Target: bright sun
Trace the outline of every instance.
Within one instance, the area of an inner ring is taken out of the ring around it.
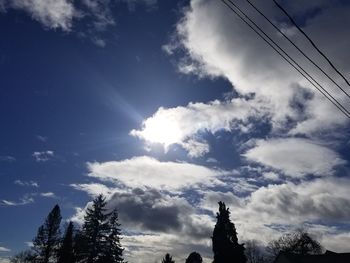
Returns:
[[[183,134],[179,126],[177,121],[173,120],[167,116],[158,115],[148,119],[144,122],[144,126],[142,131],[135,131],[136,135],[142,137],[146,140],[152,143],[160,143],[167,147],[172,144],[176,143],[182,140]]]

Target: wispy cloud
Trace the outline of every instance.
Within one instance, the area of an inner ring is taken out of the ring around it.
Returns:
[[[33,181],[26,181],[20,180],[16,180],[15,179],[14,184],[21,186],[25,186],[34,187],[38,188],[39,186],[39,184],[37,182]]]
[[[58,197],[54,194],[56,193],[50,192],[42,192],[44,193],[40,193],[40,196],[48,198],[55,198]]]
[[[255,146],[242,155],[247,158],[247,159],[282,171],[287,175],[291,177],[301,177],[307,175],[323,176],[333,174],[334,170],[337,166],[346,164],[346,161],[341,158],[339,154],[325,146],[314,141],[301,138],[278,138],[280,139],[260,140],[256,141]]]
[[[108,0],[80,0],[76,1],[64,0],[0,0],[0,12],[5,12],[9,9],[21,10],[43,25],[47,29],[51,29],[55,30],[59,29],[65,32],[71,33],[75,33],[80,37],[87,38],[89,39],[98,46],[103,47],[107,44],[103,34],[108,28],[116,24],[116,19],[113,13],[114,1]],[[156,6],[157,0],[146,0],[140,1],[128,0],[124,0],[128,5],[129,9],[133,10],[137,4],[145,3],[148,9],[149,8]]]
[[[34,156],[35,161],[40,162],[45,162],[49,160],[53,157],[54,157],[54,152],[50,150],[46,150],[48,151],[40,151],[42,152],[37,151],[32,154],[33,158]]]
[[[12,250],[5,247],[0,246],[0,252],[9,252]]]
[[[1,0],[0,2],[4,9],[12,8],[22,10],[26,12],[35,20],[39,22],[46,27],[50,29],[61,29],[64,31],[70,31],[72,27],[72,23],[73,19],[77,14],[74,6],[71,1],[65,0],[15,0],[9,1]]]
[[[16,160],[16,158],[12,156],[8,155],[4,155],[6,156],[0,156],[0,162],[15,162]]]
[[[40,141],[45,143],[46,141],[47,143],[48,137],[40,135],[37,135],[36,138]]]
[[[220,101],[216,100],[208,103],[190,103],[185,107],[167,108],[159,108],[155,114],[144,121],[140,130],[132,130],[130,134],[144,140],[149,143],[158,143],[163,144],[166,150],[171,144],[177,144],[181,145],[188,151],[190,156],[197,157],[209,152],[208,146],[205,142],[198,140],[195,135],[201,132],[206,132],[215,133],[222,130],[230,131],[235,129],[242,130],[245,122],[249,117],[257,117],[261,115],[251,107],[250,102],[239,98],[226,101]]]
[[[29,204],[34,203],[34,201],[33,197],[30,196],[32,195],[26,195],[18,201],[13,201],[2,199],[4,200],[0,200],[0,206],[20,206]]]
[[[174,190],[184,188],[195,187],[201,185],[212,185],[221,184],[218,178],[222,173],[223,171],[211,169],[203,166],[182,162],[162,162],[150,157],[145,156],[141,156],[125,160],[100,163],[88,163],[89,176],[103,180],[113,182],[117,184],[123,183],[122,184],[128,187],[138,187],[142,188],[147,187],[166,190]]]

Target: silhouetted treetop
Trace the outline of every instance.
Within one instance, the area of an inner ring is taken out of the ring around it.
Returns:
[[[74,263],[75,261],[74,249],[73,244],[74,236],[74,227],[73,222],[69,222],[65,233],[63,238],[61,246],[58,252],[58,263]]]
[[[212,240],[214,256],[214,263],[233,263],[231,262],[240,263],[246,263],[246,258],[244,252],[244,244],[238,244],[238,240],[235,225],[231,222],[229,209],[226,207],[225,203],[220,201],[219,203],[219,211],[217,214],[217,222],[214,228]]]
[[[172,258],[168,252],[163,259],[162,262],[163,263],[175,263],[175,262]]]
[[[35,262],[40,263],[45,263],[52,262],[56,257],[60,242],[60,225],[62,217],[61,218],[60,209],[58,205],[56,205],[49,214],[46,219],[43,225],[39,227],[37,235],[33,240],[33,249],[35,252]]]
[[[202,263],[202,258],[200,254],[196,252],[192,252],[188,257],[186,260],[186,263]]]
[[[323,248],[319,242],[311,237],[309,233],[302,229],[295,230],[296,231],[282,235],[281,237],[276,240],[271,241],[268,246],[268,251],[276,257],[280,251],[285,252],[289,252],[297,254],[305,255],[310,254],[322,254]]]

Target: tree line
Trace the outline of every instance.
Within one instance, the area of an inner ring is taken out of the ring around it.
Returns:
[[[124,249],[121,244],[121,226],[118,220],[118,213],[116,209],[109,212],[106,207],[107,204],[106,199],[103,195],[99,195],[86,210],[83,223],[80,228],[76,226],[70,221],[61,235],[61,221],[62,219],[59,206],[57,204],[48,215],[43,224],[38,229],[37,235],[33,240],[33,246],[28,250],[19,253],[11,258],[11,263],[126,263],[123,256]],[[237,232],[234,224],[230,219],[230,211],[223,202],[219,202],[219,210],[216,216],[217,220],[213,231],[212,240],[212,248],[214,256],[213,263],[272,263],[280,251],[296,253],[297,254],[320,254],[323,250],[322,246],[315,240],[305,230],[299,230],[283,235],[278,239],[270,242],[265,250],[257,241],[249,241],[244,244],[238,243]],[[192,252],[186,259],[186,263],[202,263],[202,258],[200,254],[196,252]],[[162,260],[162,263],[176,263],[168,252]]]

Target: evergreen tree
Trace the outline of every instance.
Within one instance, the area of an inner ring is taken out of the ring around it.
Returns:
[[[228,208],[226,208],[225,203],[219,201],[219,211],[217,214],[217,222],[214,229],[213,234],[212,240],[214,256],[214,260],[213,263],[246,263],[246,258],[244,252],[244,244],[238,244],[237,231],[236,233],[235,225],[231,222],[229,217],[230,213]]]
[[[120,234],[121,236],[120,224],[118,221],[118,214],[116,209],[114,209],[112,213],[109,215],[109,219],[107,222],[107,227],[106,231],[107,231],[105,246],[103,248],[103,255],[100,261],[104,263],[116,263],[123,262],[123,249],[120,243]]]
[[[58,253],[58,263],[74,263],[75,261],[74,248],[73,249],[74,227],[73,222],[69,222],[69,223],[62,241],[62,243]]]
[[[200,254],[196,252],[192,252],[188,257],[186,260],[186,263],[202,263],[202,258]]]
[[[83,262],[91,263],[100,262],[102,255],[103,249],[106,245],[107,241],[106,238],[106,234],[108,231],[108,225],[106,221],[108,217],[108,214],[106,214],[106,201],[102,194],[100,195],[93,200],[92,207],[87,209],[86,214],[84,218],[84,222],[82,231],[82,235],[80,238],[83,245],[83,253],[79,256],[83,256]]]
[[[168,252],[162,260],[162,263],[175,263],[175,262],[172,258]]]
[[[46,219],[43,225],[39,227],[37,235],[33,241],[33,249],[36,254],[36,258],[35,263],[48,263],[53,261],[56,257],[60,241],[60,226],[61,218],[60,209],[58,205],[56,205],[49,214]]]

